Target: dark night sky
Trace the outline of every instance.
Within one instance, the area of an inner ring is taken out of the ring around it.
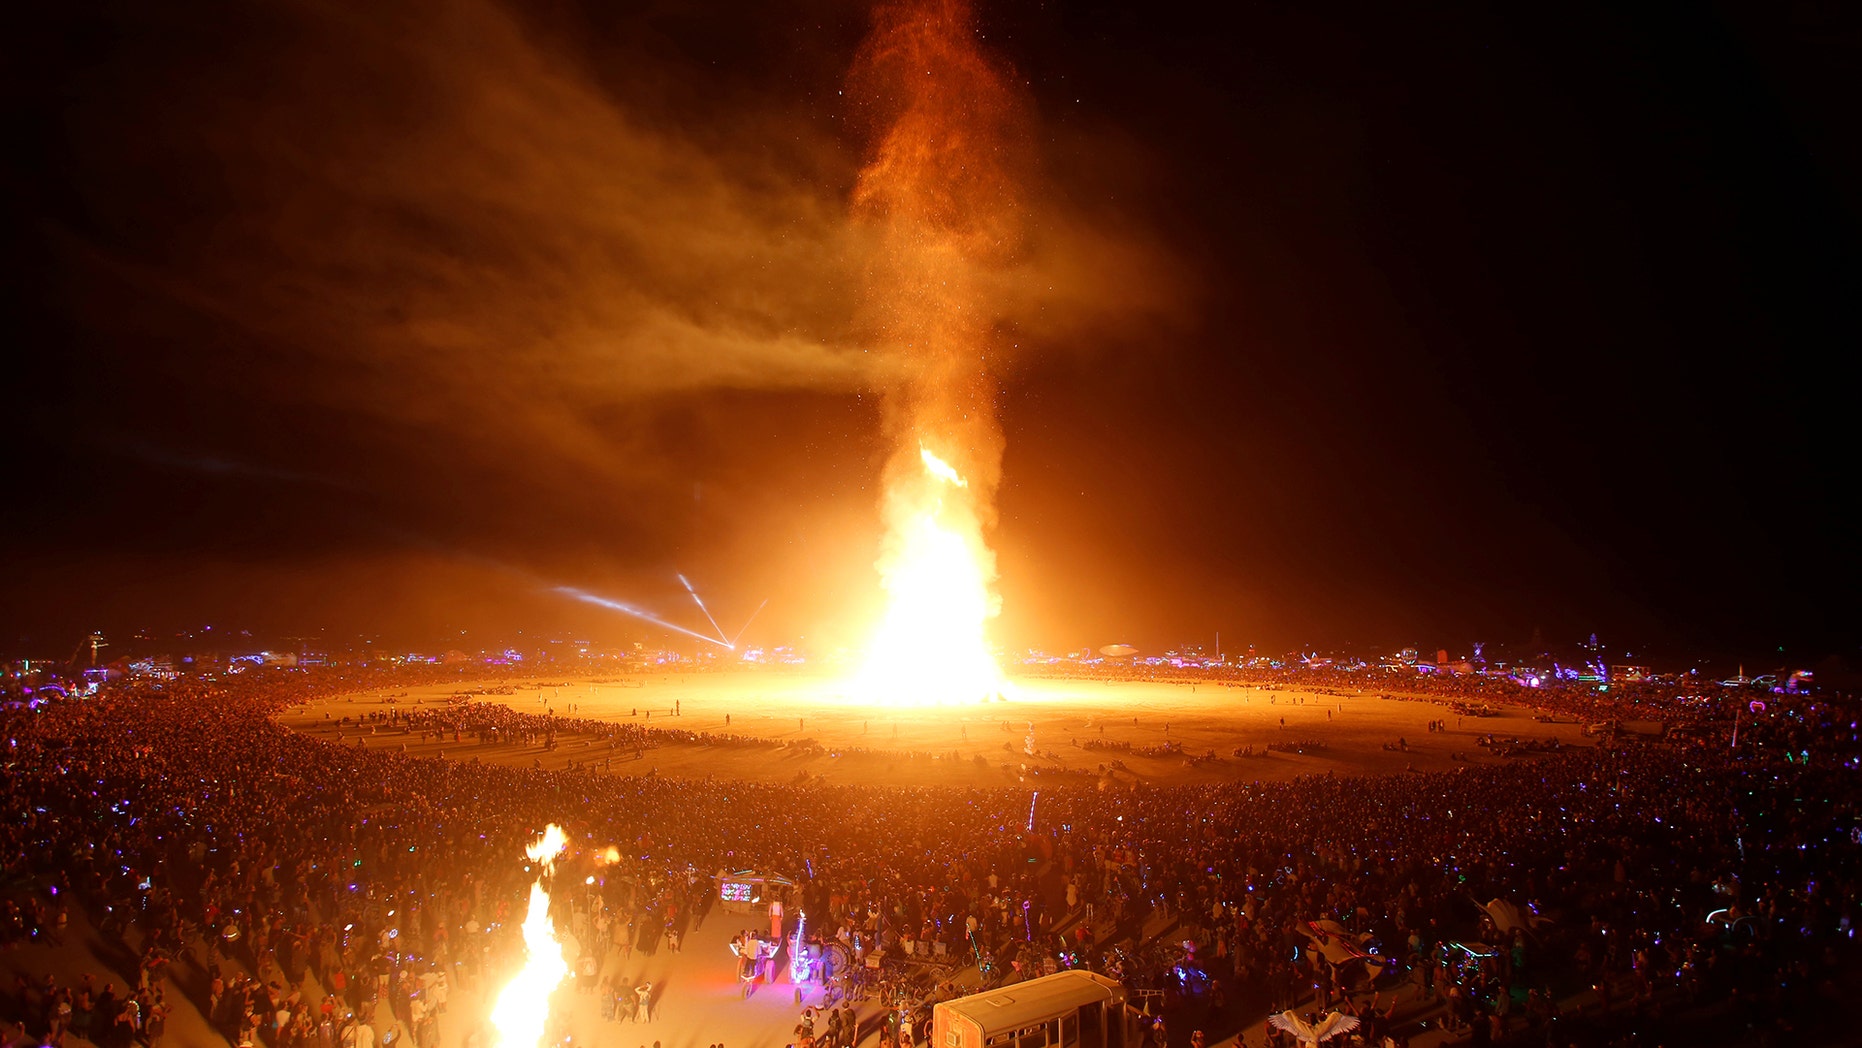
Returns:
[[[1355,641],[1443,646],[1588,634],[1661,651],[1856,652],[1861,564],[1846,516],[1856,442],[1850,435],[1862,179],[1852,113],[1862,16],[1836,4],[1467,6],[1157,5],[982,5],[985,44],[1025,82],[1044,173],[1035,210],[1043,298],[1013,318],[1018,350],[1004,379],[1000,640],[1056,647],[1213,639],[1271,649]],[[642,633],[544,592],[566,582],[693,618],[672,573],[691,575],[727,621],[772,598],[753,640],[842,640],[872,598],[880,428],[850,307],[845,201],[864,148],[845,73],[868,23],[861,4],[716,7],[447,4],[263,3],[62,5],[9,41],[4,198],[10,299],[0,649],[66,650],[79,632],[222,622],[275,631]]]

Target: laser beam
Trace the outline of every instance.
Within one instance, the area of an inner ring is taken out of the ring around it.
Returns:
[[[554,592],[597,606],[622,613],[656,625],[668,630],[733,650],[734,646],[730,643],[671,623],[637,607],[587,592],[575,586],[554,586]]]
[[[730,639],[730,644],[734,651],[735,645],[749,626],[769,602],[769,598],[766,598],[753,613],[736,635]]]
[[[676,574],[679,580],[686,589],[718,634],[718,638],[728,646],[734,646],[732,641],[724,641],[724,632],[710,612],[691,584],[683,574]]]

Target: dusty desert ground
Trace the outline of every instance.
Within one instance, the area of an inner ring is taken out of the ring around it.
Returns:
[[[456,698],[501,703],[519,711],[691,732],[755,737],[783,745],[750,747],[665,742],[635,757],[631,750],[614,754],[586,733],[562,731],[556,749],[417,740],[397,733],[363,737],[366,745],[405,747],[411,753],[560,766],[592,761],[614,773],[784,781],[806,774],[841,782],[988,785],[1015,781],[1027,765],[1096,774],[1116,760],[1123,765],[1118,777],[1162,784],[1286,779],[1308,774],[1356,775],[1440,770],[1496,760],[1479,743],[1482,735],[1587,744],[1577,723],[1542,723],[1525,707],[1502,707],[1498,717],[1460,717],[1442,700],[1418,695],[1326,693],[1185,681],[1114,682],[1033,677],[1015,679],[1009,700],[919,708],[897,708],[854,703],[839,680],[813,673],[751,670],[633,676],[596,682],[535,679],[488,686],[447,685],[334,698],[296,709],[281,719],[288,726],[332,737],[345,717],[443,704]],[[1304,753],[1267,747],[1303,744]],[[1445,731],[1428,731],[1431,721],[1445,721]],[[352,745],[356,727],[342,732]]]

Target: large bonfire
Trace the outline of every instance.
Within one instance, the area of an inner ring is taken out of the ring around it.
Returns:
[[[961,0],[925,0],[880,7],[851,81],[857,98],[870,107],[881,133],[854,192],[855,210],[876,229],[883,250],[869,277],[869,299],[885,339],[904,351],[904,377],[885,396],[885,425],[894,449],[884,469],[882,511],[887,533],[877,565],[887,602],[856,683],[861,699],[907,705],[976,700],[1003,692],[1003,678],[986,640],[986,625],[999,612],[994,555],[984,537],[992,524],[1004,443],[996,406],[998,382],[989,362],[996,333],[985,303],[987,278],[1015,259],[1023,239],[1014,151],[1022,112],[1005,73],[982,53],[969,7]]]

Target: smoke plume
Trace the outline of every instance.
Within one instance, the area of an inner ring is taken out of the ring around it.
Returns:
[[[187,459],[237,462],[253,476],[313,476],[423,533],[434,526],[396,506],[427,500],[463,508],[513,501],[540,511],[498,526],[516,545],[545,514],[577,522],[615,510],[615,530],[650,551],[664,502],[696,490],[686,449],[716,429],[718,455],[805,458],[784,434],[836,429],[820,406],[844,395],[881,393],[891,475],[911,466],[919,437],[969,475],[974,534],[987,525],[1002,458],[996,390],[1018,354],[1058,350],[1113,315],[1139,324],[1175,299],[1147,245],[1034,192],[1033,114],[1004,72],[978,49],[965,5],[884,6],[849,78],[845,43],[814,41],[821,61],[747,71],[696,62],[650,35],[654,15],[584,42],[573,16],[486,0],[350,5],[304,0],[219,5],[119,5],[69,13],[70,63],[42,87],[59,105],[40,227],[54,288],[88,358],[73,358],[118,446],[167,448]],[[708,473],[705,504],[763,505]],[[745,547],[769,522],[744,519],[714,542]],[[798,409],[746,400],[797,396]],[[791,428],[780,410],[814,413]],[[448,540],[473,545],[465,524]]]

